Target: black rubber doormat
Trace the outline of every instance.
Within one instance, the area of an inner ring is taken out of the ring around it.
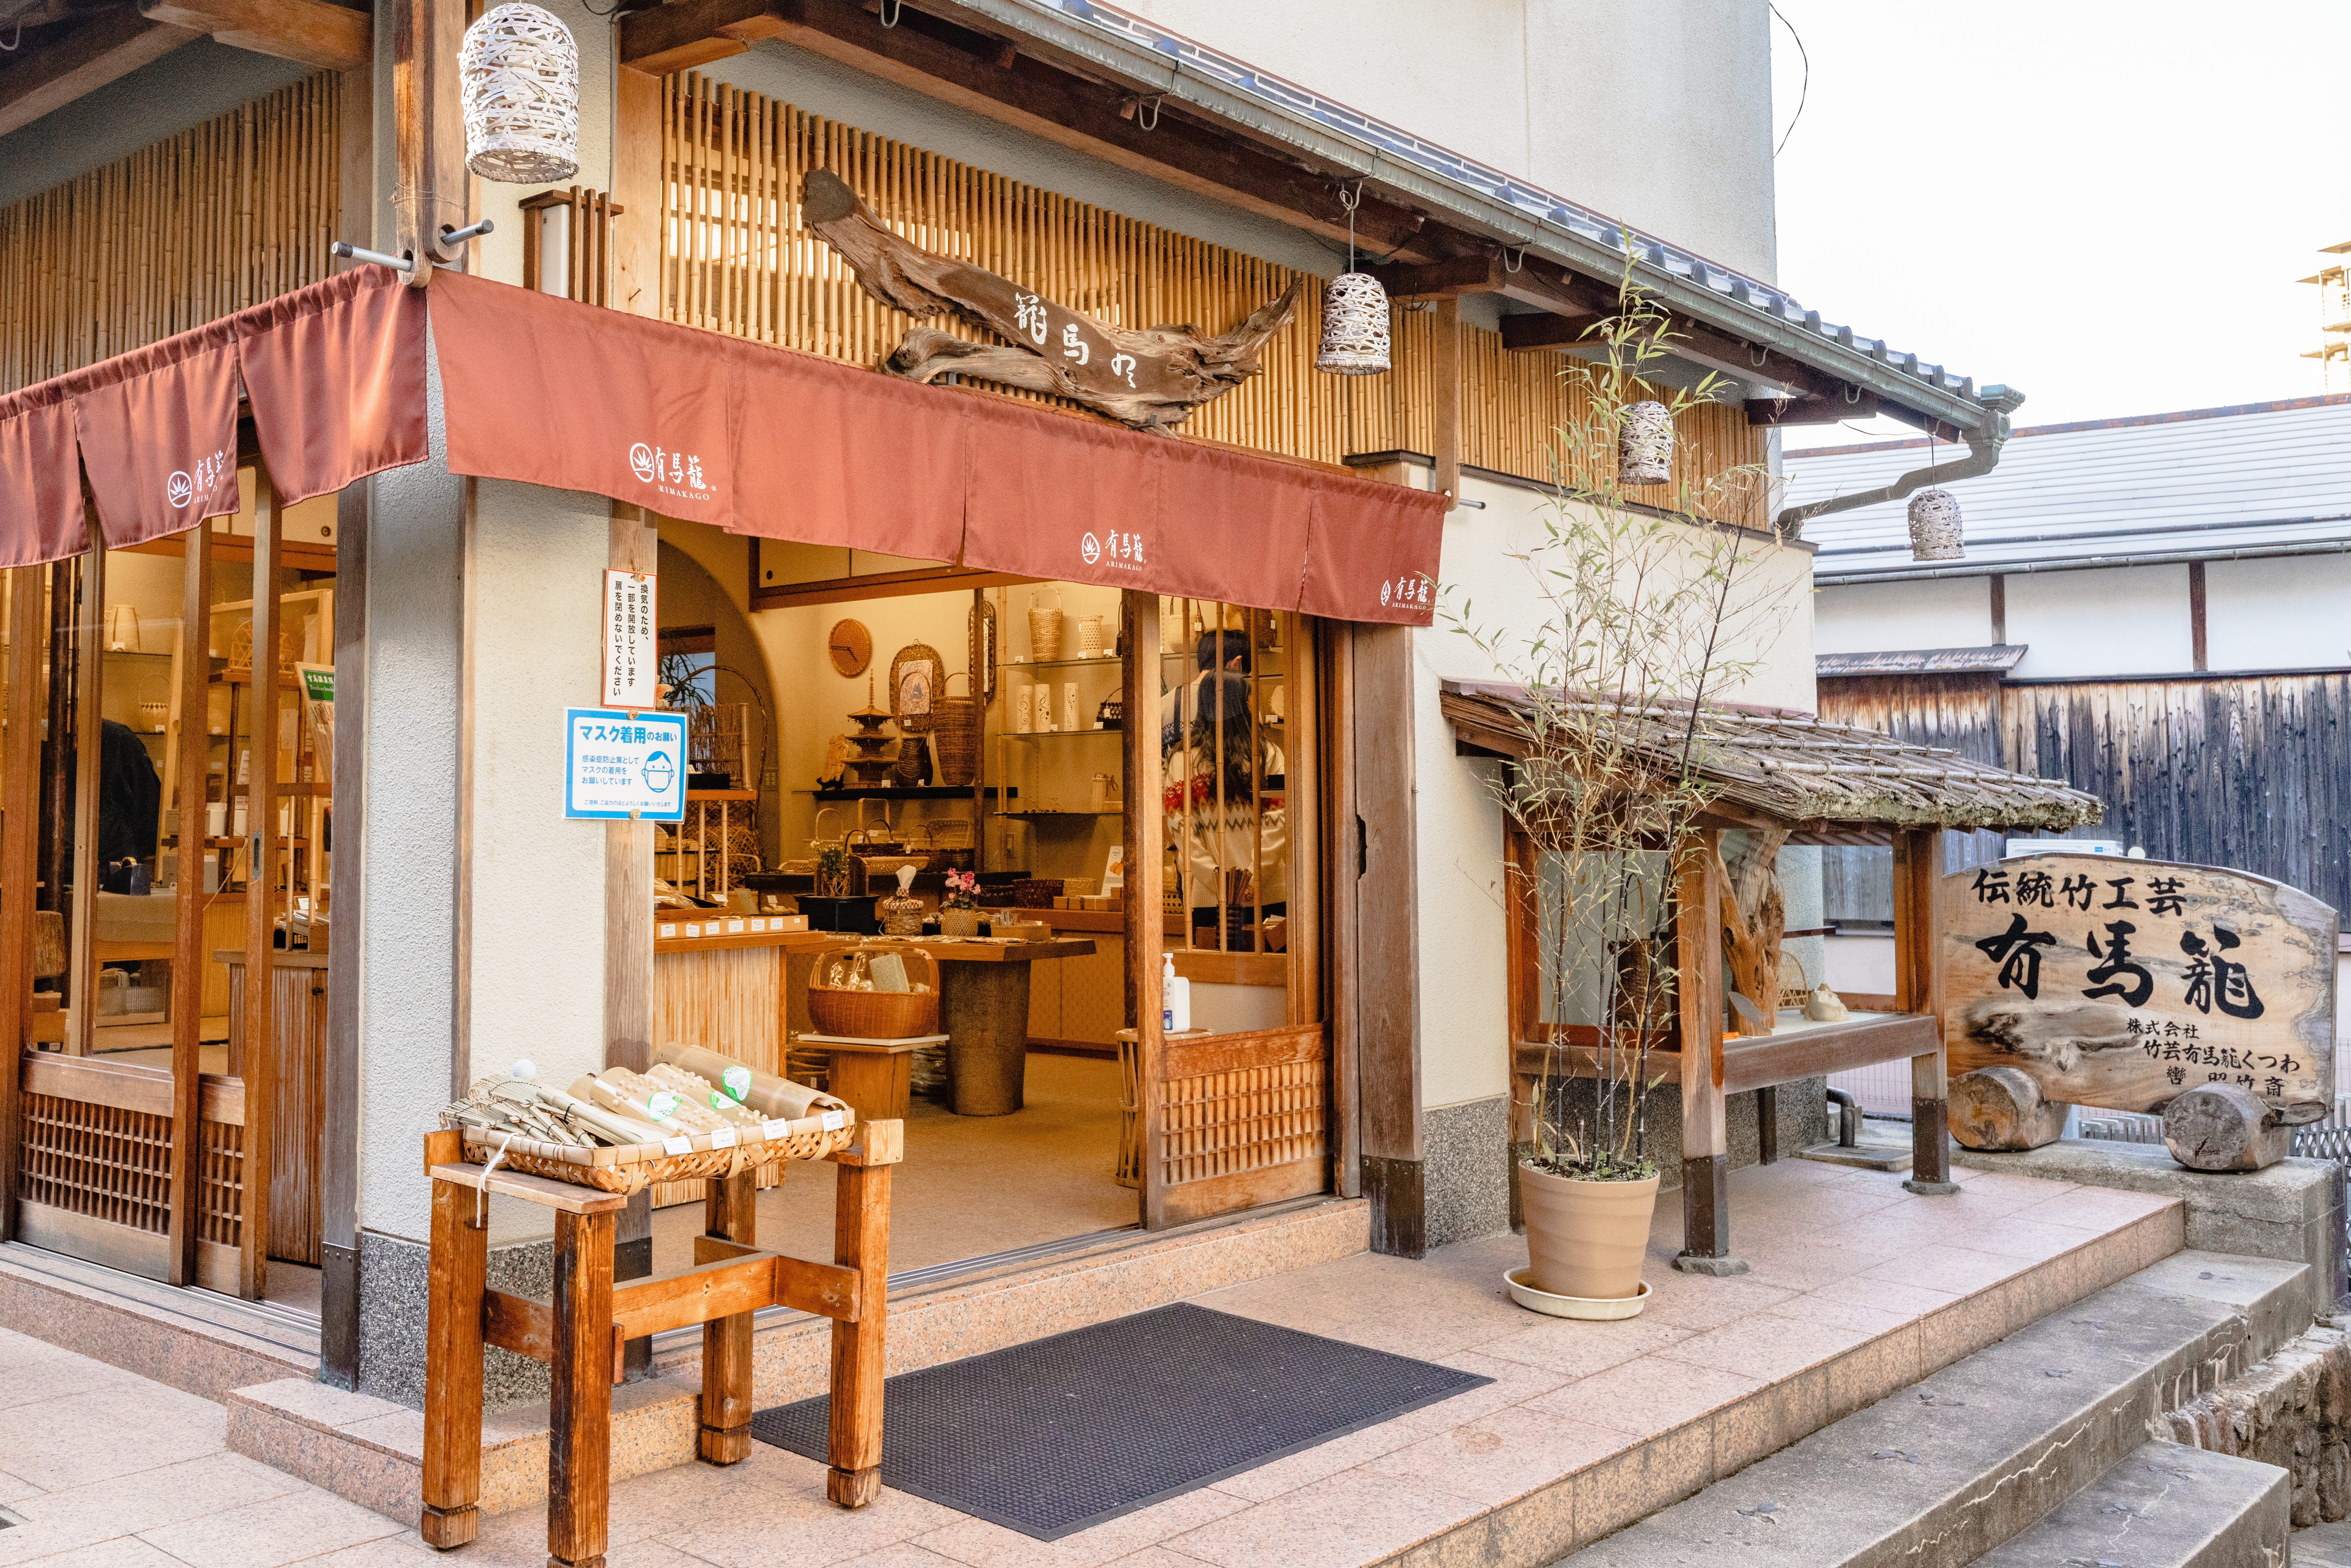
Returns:
[[[1054,1540],[1489,1382],[1489,1378],[1183,1302],[886,1380],[883,1479],[883,1484],[1046,1542]],[[756,1438],[823,1462],[830,1402],[822,1396],[755,1414],[750,1429]]]

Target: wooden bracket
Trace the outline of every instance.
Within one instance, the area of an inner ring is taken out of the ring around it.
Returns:
[[[825,1157],[832,1163],[855,1167],[881,1166],[902,1163],[904,1158],[904,1121],[892,1119],[861,1124],[859,1142]]]

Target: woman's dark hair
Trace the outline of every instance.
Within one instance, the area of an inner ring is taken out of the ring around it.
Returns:
[[[1202,670],[1220,669],[1238,659],[1239,671],[1246,673],[1251,669],[1250,638],[1246,631],[1236,629],[1205,632],[1199,638],[1196,650],[1197,667]]]
[[[1174,693],[1174,713],[1163,728],[1163,757],[1185,744],[1186,707],[1189,706],[1189,744],[1199,758],[1218,757],[1228,801],[1242,801],[1250,799],[1252,765],[1256,752],[1256,732],[1250,709],[1249,683],[1244,674],[1205,668],[1189,688]],[[1204,639],[1204,653],[1211,651]]]

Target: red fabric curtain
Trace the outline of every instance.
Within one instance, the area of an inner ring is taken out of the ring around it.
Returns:
[[[385,267],[359,267],[233,317],[238,356],[262,453],[284,505],[337,492],[368,475],[422,461],[428,455],[424,362],[427,310],[422,292]]]
[[[1160,581],[1169,564],[1159,518],[1164,438],[1149,438],[1024,403],[948,393],[969,426],[972,458],[965,507],[964,564],[984,570],[1128,588],[1148,588]]]
[[[0,566],[30,565],[65,559],[89,549],[82,516],[81,478],[86,469],[108,546],[120,548],[177,532],[239,508],[236,467],[239,382],[246,386],[260,447],[287,503],[332,492],[368,475],[428,455],[423,356],[424,305],[397,275],[378,267],[355,269],[204,326],[0,398]]]
[[[1318,476],[1313,517],[1304,557],[1304,579],[1298,607],[1305,612],[1339,620],[1428,625],[1433,622],[1446,499],[1441,493],[1334,475]]]
[[[0,568],[35,565],[64,559],[88,548],[72,406],[50,391],[46,401],[36,397],[41,387],[0,398]]]

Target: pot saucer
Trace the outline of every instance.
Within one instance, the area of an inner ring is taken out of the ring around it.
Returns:
[[[1505,1283],[1512,1299],[1523,1307],[1552,1316],[1593,1321],[1614,1321],[1638,1316],[1652,1291],[1645,1280],[1635,1296],[1617,1299],[1593,1299],[1551,1294],[1531,1285],[1531,1265],[1505,1272]]]

